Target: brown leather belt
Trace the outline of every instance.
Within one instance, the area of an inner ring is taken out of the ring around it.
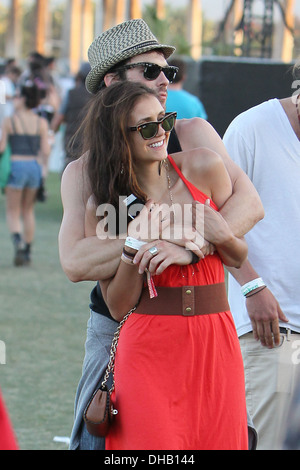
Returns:
[[[227,298],[225,283],[220,283],[211,285],[197,286],[169,287],[156,287],[158,295],[157,297],[150,299],[148,289],[144,288],[138,305],[135,312],[139,314],[160,315],[178,315],[189,316],[211,314],[229,310],[229,306]]]

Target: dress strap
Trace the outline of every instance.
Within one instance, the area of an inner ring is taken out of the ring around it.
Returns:
[[[215,209],[217,209],[217,207],[210,197],[204,193],[193,184],[185,178],[185,177],[181,171],[176,164],[173,158],[169,155],[168,154],[168,159],[180,178],[184,183],[190,192],[193,198],[198,201],[202,203],[204,203],[208,198],[211,202],[211,206]]]
[[[185,177],[181,171],[176,164],[174,160],[171,156],[172,155],[168,155],[168,159],[179,176],[187,186],[190,189],[189,187],[191,184]]]

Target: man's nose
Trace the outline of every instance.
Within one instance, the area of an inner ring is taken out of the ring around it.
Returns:
[[[157,79],[159,83],[159,85],[162,85],[163,84],[167,86],[169,83],[169,81],[165,75],[163,71],[162,70]]]

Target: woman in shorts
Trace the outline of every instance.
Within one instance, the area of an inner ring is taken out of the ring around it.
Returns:
[[[40,91],[34,81],[27,80],[17,93],[14,100],[14,114],[3,121],[0,145],[0,152],[4,151],[8,143],[11,149],[11,171],[5,191],[6,195],[6,215],[8,227],[11,234],[15,250],[13,263],[17,266],[31,263],[31,245],[34,239],[35,225],[34,205],[38,188],[41,182],[41,178],[46,176],[48,159],[50,152],[50,148],[48,140],[48,125],[47,120],[36,115],[33,110],[40,103]]]

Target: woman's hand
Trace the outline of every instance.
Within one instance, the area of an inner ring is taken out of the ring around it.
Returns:
[[[187,265],[191,263],[192,257],[191,252],[183,247],[164,240],[156,240],[142,246],[138,251],[133,260],[134,264],[139,265],[139,269],[138,270],[140,274],[144,273],[146,269],[152,274],[159,275],[169,266],[173,264],[180,265]],[[157,249],[157,254],[154,255],[148,250],[154,247]]]

